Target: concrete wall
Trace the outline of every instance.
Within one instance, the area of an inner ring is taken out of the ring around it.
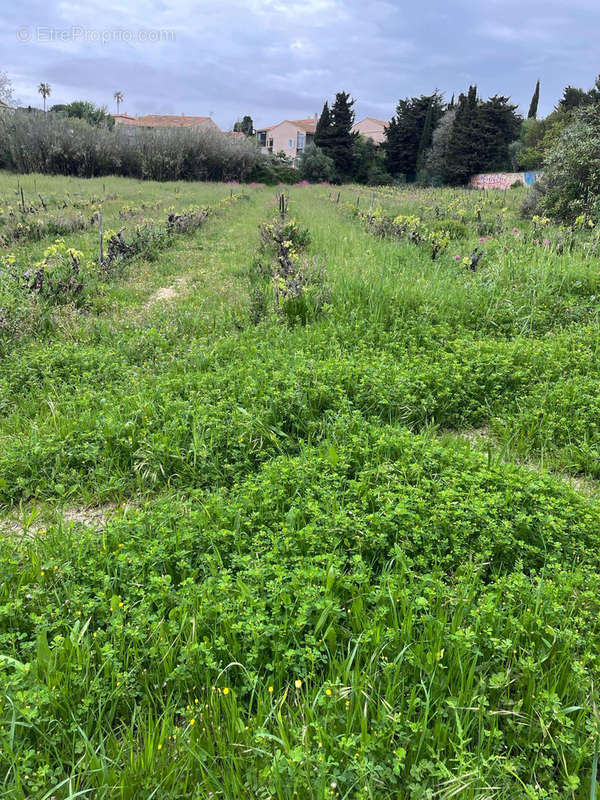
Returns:
[[[520,181],[525,185],[532,185],[541,173],[532,171],[528,172],[492,173],[478,174],[473,176],[470,180],[470,185],[476,188],[484,189],[491,188],[502,189],[511,187],[515,182]]]

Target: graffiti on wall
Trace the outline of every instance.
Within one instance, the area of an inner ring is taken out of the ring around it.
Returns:
[[[533,184],[542,173],[529,170],[528,172],[492,173],[487,173],[474,175],[470,180],[470,185],[476,188],[485,189],[491,188],[498,189],[510,188],[515,183],[520,182],[525,185],[529,186]]]

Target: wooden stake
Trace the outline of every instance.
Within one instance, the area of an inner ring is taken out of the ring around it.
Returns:
[[[102,211],[98,211],[98,222],[99,244],[99,264],[102,265],[103,261],[103,228]]]

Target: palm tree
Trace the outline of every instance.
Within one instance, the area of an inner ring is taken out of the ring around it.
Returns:
[[[115,91],[113,97],[116,102],[117,106],[117,114],[119,114],[119,111],[120,105],[123,101],[124,97],[123,93],[120,91]]]
[[[51,93],[51,86],[47,83],[41,82],[38,87],[38,93],[42,94],[44,106],[44,113],[46,110],[46,99]]]

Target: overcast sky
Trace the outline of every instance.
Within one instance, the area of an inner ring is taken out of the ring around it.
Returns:
[[[220,127],[229,129],[237,117],[249,112],[258,126],[310,115],[321,110],[323,102],[343,88],[355,96],[357,119],[367,115],[389,119],[399,97],[441,89],[447,98],[476,82],[481,96],[497,93],[508,94],[526,113],[536,80],[541,79],[540,113],[549,113],[567,83],[589,89],[600,69],[598,38],[600,30],[600,0],[429,0],[392,2],[361,0],[141,0],[134,5],[126,0],[0,0],[0,69],[10,74],[16,94],[23,104],[42,105],[36,88],[41,80],[52,84],[51,104],[86,98],[115,110],[112,94],[118,89],[126,95],[121,110],[132,114],[155,113],[211,114]]]

